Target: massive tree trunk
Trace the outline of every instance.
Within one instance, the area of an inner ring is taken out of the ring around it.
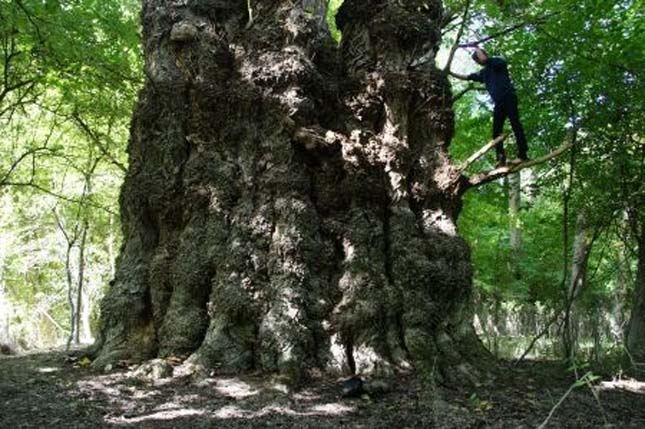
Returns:
[[[324,20],[325,0],[251,2],[252,11],[240,0],[196,0],[185,2],[144,0],[142,16],[147,80],[134,115],[129,149],[130,167],[120,195],[124,238],[113,283],[103,302],[96,366],[118,359],[144,359],[156,356],[183,355],[195,366],[214,367],[226,372],[253,369],[279,372],[298,378],[313,368],[355,371],[440,368],[445,374],[474,373],[465,365],[471,354],[482,351],[470,325],[468,310],[472,271],[468,249],[454,226],[461,204],[447,150],[453,133],[452,99],[448,81],[434,66],[414,71],[408,67],[415,57],[439,46],[442,9],[440,0],[372,1],[345,0],[337,19],[344,38],[340,48],[331,39]]]

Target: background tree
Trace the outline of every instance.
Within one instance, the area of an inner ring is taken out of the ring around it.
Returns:
[[[97,302],[111,275],[115,249],[119,242],[119,224],[116,206],[118,188],[126,164],[122,142],[127,131],[128,117],[140,79],[137,28],[137,2],[104,2],[86,1],[69,3],[14,0],[0,3],[0,75],[2,79],[0,106],[0,183],[2,242],[0,257],[0,301],[4,301],[1,342],[17,348],[31,348],[58,344],[80,330],[71,325],[71,314],[75,312],[74,325],[82,325],[84,334],[77,340],[91,341],[89,330],[97,317]],[[69,250],[69,268],[73,281],[69,291],[65,265],[67,244],[53,213],[54,207],[62,224],[68,225],[79,224],[86,231]],[[68,304],[67,293],[73,294],[72,304]],[[84,184],[92,182],[91,189]]]

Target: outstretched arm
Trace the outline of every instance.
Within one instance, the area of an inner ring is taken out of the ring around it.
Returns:
[[[461,80],[483,82],[483,77],[481,76],[481,72],[474,73],[467,75],[456,73],[452,71],[448,71],[450,75]]]

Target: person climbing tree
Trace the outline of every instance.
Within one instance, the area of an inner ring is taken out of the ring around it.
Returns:
[[[528,160],[528,148],[522,124],[519,117],[518,102],[517,96],[509,74],[506,62],[500,57],[490,57],[486,51],[477,47],[472,56],[473,60],[484,67],[478,72],[466,75],[450,72],[451,75],[460,79],[484,83],[494,103],[493,122],[493,139],[497,138],[502,132],[504,121],[509,118],[518,147],[518,159],[511,163],[520,163]],[[506,155],[501,141],[496,146],[498,167],[504,166],[506,162]]]

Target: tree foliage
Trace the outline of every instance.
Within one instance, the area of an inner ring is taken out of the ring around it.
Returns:
[[[594,308],[604,308],[604,320],[610,319],[617,300],[630,299],[635,279],[635,245],[642,224],[645,143],[643,136],[644,95],[645,41],[641,36],[645,20],[643,3],[639,1],[545,1],[539,2],[507,1],[502,3],[474,1],[463,42],[489,39],[484,45],[492,54],[507,57],[520,100],[520,112],[529,136],[530,156],[535,157],[558,146],[570,135],[575,133],[575,145],[570,153],[525,177],[525,200],[521,218],[524,239],[518,278],[509,269],[508,223],[506,192],[501,184],[470,194],[460,226],[471,239],[478,274],[476,280],[486,293],[519,303],[543,302],[554,308],[562,308],[566,301],[567,261],[570,256],[577,213],[585,212],[598,238],[593,244],[587,290],[581,298],[591,321]],[[484,96],[470,91],[457,103],[458,122],[454,156],[464,158],[487,140],[491,120]],[[451,4],[457,11],[464,7],[462,1]]]
[[[84,297],[89,306],[82,311],[86,324],[97,315],[91,305],[97,301],[110,277],[119,238],[117,193],[126,163],[125,144],[130,113],[136,92],[142,81],[138,36],[138,2],[48,1],[11,0],[0,3],[0,157],[0,196],[4,203],[0,219],[3,226],[2,251],[0,255],[0,293],[11,329],[6,329],[0,341],[11,342],[21,339],[24,347],[56,343],[68,336],[71,328],[68,315],[76,300],[68,301],[68,294],[76,295],[79,281],[86,283]],[[73,274],[71,285],[66,280],[66,247],[70,243],[70,267]],[[80,264],[87,266],[81,280],[78,272]],[[81,240],[83,230],[87,230],[84,245]]]

